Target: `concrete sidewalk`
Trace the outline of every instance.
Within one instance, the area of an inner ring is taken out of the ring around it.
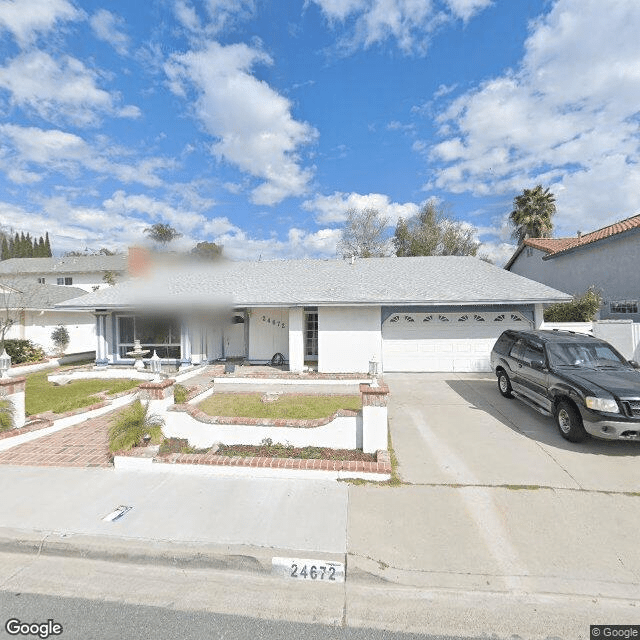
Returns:
[[[40,468],[1,465],[0,470],[0,485],[11,489],[0,493],[0,534],[4,533],[4,548],[9,550],[11,538],[30,540],[55,535],[60,545],[79,545],[77,552],[90,539],[89,547],[96,553],[102,543],[107,555],[109,544],[121,550],[123,542],[130,541],[142,550],[146,541],[177,549],[183,544],[191,550],[200,546],[230,545],[344,555],[346,551],[347,485],[336,482],[260,479],[169,476],[93,468]],[[133,507],[126,515],[114,522],[105,522],[101,519],[120,505]]]

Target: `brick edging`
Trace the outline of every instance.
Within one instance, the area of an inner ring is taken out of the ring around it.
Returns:
[[[188,454],[174,453],[158,455],[153,458],[153,463],[168,464],[186,464],[210,466],[221,466],[307,470],[339,471],[390,474],[392,470],[389,452],[385,450],[378,450],[376,454],[377,462],[345,460],[347,461],[318,459],[284,458],[248,456],[225,456],[207,453],[203,454]],[[127,451],[120,451],[113,454],[114,456],[139,457],[135,448]]]
[[[246,373],[241,373],[225,374],[224,377],[229,379],[238,378],[263,379],[267,378],[299,380],[355,380],[367,379],[370,377],[368,373],[327,373],[309,372],[305,373],[285,372],[248,372]]]
[[[19,428],[13,428],[3,432],[0,432],[0,440],[16,436],[49,427],[53,425],[53,421],[46,418],[37,418],[31,422],[31,423]]]
[[[256,418],[232,416],[212,416],[207,414],[196,406],[185,404],[171,405],[166,410],[188,413],[193,418],[199,422],[207,424],[234,425],[282,427],[312,428],[326,425],[339,417],[357,417],[359,412],[350,410],[340,409],[330,416],[316,419],[284,419]]]
[[[154,463],[175,464],[188,464],[218,466],[291,469],[304,470],[345,471],[388,474],[392,471],[390,461],[384,461],[384,456],[378,451],[378,461],[374,462],[361,461],[288,458],[225,456],[214,454],[183,454],[177,453],[154,457]]]

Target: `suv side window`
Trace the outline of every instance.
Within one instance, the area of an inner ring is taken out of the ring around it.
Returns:
[[[523,339],[519,339],[513,346],[511,350],[509,355],[514,358],[520,360],[522,359],[526,347],[526,343]]]
[[[531,366],[531,362],[535,360],[544,362],[545,360],[542,346],[537,344],[528,343],[525,350],[522,358],[525,363],[529,366]]]
[[[515,340],[515,336],[505,331],[497,340],[494,346],[494,351],[503,355],[508,355],[509,351]]]

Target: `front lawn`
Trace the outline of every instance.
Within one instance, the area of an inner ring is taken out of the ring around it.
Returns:
[[[61,386],[55,386],[47,380],[48,370],[28,375],[26,380],[25,399],[25,408],[27,416],[51,411],[57,414],[91,405],[100,401],[99,393],[113,394],[135,388],[140,384],[141,380],[111,379],[93,379],[73,381]]]
[[[330,416],[340,409],[359,411],[361,407],[361,397],[357,395],[282,395],[274,402],[262,402],[263,393],[233,393],[227,392],[214,394],[202,402],[198,406],[204,413],[214,416],[231,416],[255,418],[288,419],[316,419]]]

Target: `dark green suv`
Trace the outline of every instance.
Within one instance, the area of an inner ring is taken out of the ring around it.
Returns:
[[[491,366],[498,379],[498,389],[504,397],[511,398],[515,396],[544,415],[553,416],[562,436],[569,441],[579,442],[589,435],[605,439],[640,440],[640,376],[639,365],[622,357],[609,343],[591,336],[563,331],[523,331],[507,330],[499,337],[491,353]]]

